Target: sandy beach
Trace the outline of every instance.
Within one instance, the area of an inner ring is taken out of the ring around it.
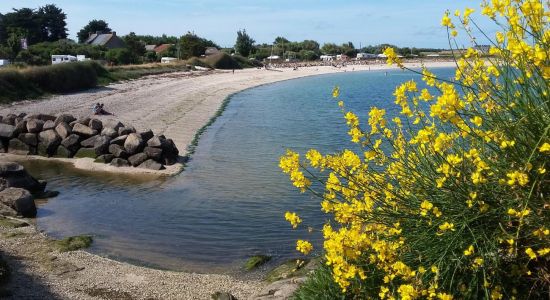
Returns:
[[[273,70],[257,69],[236,70],[234,74],[230,71],[201,71],[169,74],[150,76],[137,80],[118,83],[104,87],[67,95],[58,95],[39,100],[26,101],[0,106],[0,115],[11,113],[46,113],[53,114],[68,113],[79,117],[91,115],[91,107],[98,102],[104,103],[107,110],[115,116],[97,116],[101,119],[115,118],[125,123],[135,126],[137,130],[151,129],[158,134],[163,134],[174,140],[181,154],[185,154],[197,131],[208,122],[228,96],[242,90],[265,84],[308,76],[344,72],[391,69],[397,68],[383,64],[378,65],[350,65],[344,68],[338,68],[327,66],[300,68],[296,70],[285,68]],[[447,67],[454,66],[454,62],[426,62],[426,67]],[[419,67],[420,63],[411,63],[406,66],[412,68]]]
[[[21,228],[0,228],[0,248],[10,262],[17,267],[7,288],[11,291],[13,299],[207,299],[217,291],[230,292],[239,299],[285,299],[285,296],[265,295],[271,287],[263,281],[244,281],[226,275],[189,273],[155,270],[114,261],[82,251],[60,253],[48,246],[47,238],[32,225]],[[104,103],[107,110],[113,113],[115,118],[142,130],[149,128],[174,140],[182,156],[186,153],[197,131],[211,119],[227,97],[242,90],[269,83],[309,76],[342,72],[372,71],[395,68],[384,65],[351,65],[345,68],[323,67],[311,67],[294,70],[290,68],[276,70],[254,69],[237,70],[234,74],[230,71],[209,71],[193,73],[175,73],[151,76],[137,80],[119,83],[100,88],[67,95],[57,95],[42,99],[0,106],[0,115],[11,113],[46,113],[53,114],[68,113],[78,116],[91,115],[91,106],[97,102]],[[424,64],[429,68],[454,66],[454,62],[429,62]],[[76,162],[76,167],[94,170],[99,165],[88,161]],[[417,63],[406,65],[412,69],[421,66]],[[0,159],[7,160],[13,156],[3,155]],[[127,172],[139,172],[139,170],[128,168]],[[114,116],[98,116],[104,120]]]

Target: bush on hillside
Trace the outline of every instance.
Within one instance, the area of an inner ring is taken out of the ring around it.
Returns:
[[[242,68],[236,60],[231,56],[227,54],[222,52],[223,53],[219,53],[206,57],[204,60],[205,63],[216,69],[242,69]]]
[[[200,59],[196,57],[192,57],[186,61],[187,65],[193,66],[194,67],[196,66],[208,68],[213,68],[212,66],[208,64],[203,60]]]
[[[360,151],[345,150],[339,153],[324,155],[312,149],[301,159],[300,154],[290,151],[280,159],[280,166],[298,189],[311,191],[322,198],[321,207],[330,220],[323,227],[325,259],[334,281],[348,299],[546,299],[550,293],[550,208],[549,204],[550,126],[550,43],[548,6],[537,0],[483,1],[482,14],[499,23],[504,32],[497,32],[494,40],[489,41],[491,58],[484,61],[482,52],[473,47],[468,49],[458,61],[455,79],[439,79],[424,67],[421,72],[426,89],[412,79],[396,87],[394,102],[402,112],[398,117],[386,115],[386,110],[372,107],[364,123],[340,101],[340,90],[335,87],[333,94],[345,117],[352,142],[356,143]],[[472,34],[471,8],[455,14],[466,34]],[[452,38],[458,35],[448,11],[441,21]],[[405,68],[394,48],[384,50],[389,62]],[[313,250],[310,242],[298,240],[295,248],[305,254]],[[296,228],[302,221],[295,213],[287,212],[284,217]],[[318,292],[314,290],[305,295],[304,300]]]

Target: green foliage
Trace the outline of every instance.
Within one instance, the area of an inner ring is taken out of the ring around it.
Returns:
[[[271,256],[261,255],[257,255],[250,257],[245,264],[245,269],[249,271],[258,267],[266,263],[271,260]]]
[[[173,36],[168,36],[165,34],[161,35],[163,36],[140,35],[136,35],[137,38],[145,43],[145,44],[150,45],[172,44],[176,44],[178,39],[177,37]]]
[[[247,57],[253,52],[255,40],[253,39],[247,34],[245,29],[238,31],[235,46],[236,52],[245,57]]]
[[[82,235],[78,236],[68,237],[61,240],[55,241],[54,240],[54,245],[57,247],[60,252],[64,252],[75,251],[80,249],[84,249],[90,247],[93,241],[92,237],[87,235]]]
[[[103,20],[95,20],[95,19],[91,21],[85,26],[77,33],[78,41],[80,43],[84,43],[88,38],[90,34],[90,33],[94,33],[98,32],[105,33],[110,32],[113,30],[109,27],[108,23]]]
[[[68,35],[67,34],[66,14],[59,8],[53,4],[48,4],[38,9],[38,13],[42,35],[42,41],[48,41],[53,42],[62,39],[66,39]]]
[[[321,300],[325,299],[327,300],[346,299],[346,295],[342,293],[341,288],[333,280],[331,271],[329,267],[323,264],[310,275],[309,275],[307,279],[296,291],[293,296],[293,300]]]
[[[145,43],[139,39],[134,32],[131,32],[131,33],[127,35],[123,38],[127,48],[131,54],[131,58],[135,60],[131,62],[134,63],[138,62],[140,57],[144,56],[146,51],[145,48]]]
[[[112,49],[108,50],[105,54],[105,59],[111,63],[115,65],[121,65],[133,63],[137,62],[138,58],[136,55],[129,50],[125,48],[115,48],[117,49]]]
[[[0,18],[0,44],[6,45],[11,32],[26,38],[29,44],[39,43],[46,41],[54,41],[60,39],[65,39],[67,36],[66,21],[66,14],[54,4],[49,4],[35,10],[30,8],[13,9],[13,12],[8,13]]]
[[[51,55],[84,55],[88,58],[96,60],[99,59],[103,59],[106,51],[104,47],[81,44],[77,44],[69,40],[60,40],[55,42],[44,42],[29,46],[27,50],[23,50],[18,54],[17,59],[18,61],[23,62],[29,65],[47,65],[51,64]]]
[[[199,37],[193,33],[189,32],[180,38],[181,58],[186,59],[190,58],[194,56],[199,57],[205,53],[206,47],[214,47],[219,48],[219,46],[213,42],[209,40]]]
[[[234,59],[229,55],[225,53],[219,53],[212,55],[205,58],[204,61],[206,63],[210,66],[217,69],[242,69],[241,65]]]
[[[45,93],[59,93],[70,92],[90,88],[96,86],[99,76],[105,76],[107,71],[97,63],[93,62],[87,62],[83,63],[71,63],[40,67],[36,67],[18,71],[10,69],[0,71],[0,102],[5,102],[37,97]]]

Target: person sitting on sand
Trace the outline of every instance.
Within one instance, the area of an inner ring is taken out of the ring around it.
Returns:
[[[104,108],[104,104],[102,103],[97,103],[94,107],[94,114],[97,115],[112,115],[112,113],[107,112]]]

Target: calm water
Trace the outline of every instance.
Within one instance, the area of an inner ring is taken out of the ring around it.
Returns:
[[[287,178],[278,168],[278,159],[288,147],[303,153],[310,148],[316,148],[326,152],[337,151],[349,146],[345,122],[336,103],[331,97],[332,86],[339,85],[347,106],[363,117],[372,106],[385,107],[390,115],[397,113],[391,95],[396,85],[417,76],[399,71],[378,72],[344,73],[306,78],[267,85],[245,91],[233,96],[226,110],[202,137],[196,151],[185,172],[173,178],[151,181],[106,174],[93,174],[50,163],[34,163],[29,167],[34,174],[49,181],[49,189],[61,191],[59,196],[40,205],[37,222],[40,229],[55,237],[83,234],[92,234],[95,238],[91,252],[135,263],[176,270],[220,272],[234,271],[251,254],[271,254],[275,259],[273,263],[298,256],[293,246],[296,238],[312,238],[319,247],[320,235],[308,233],[304,230],[293,231],[284,219],[284,211],[289,210],[298,211],[305,223],[319,229],[326,218],[320,211],[319,200],[308,194],[301,194],[291,186]],[[440,69],[437,74],[450,78],[452,69]]]

